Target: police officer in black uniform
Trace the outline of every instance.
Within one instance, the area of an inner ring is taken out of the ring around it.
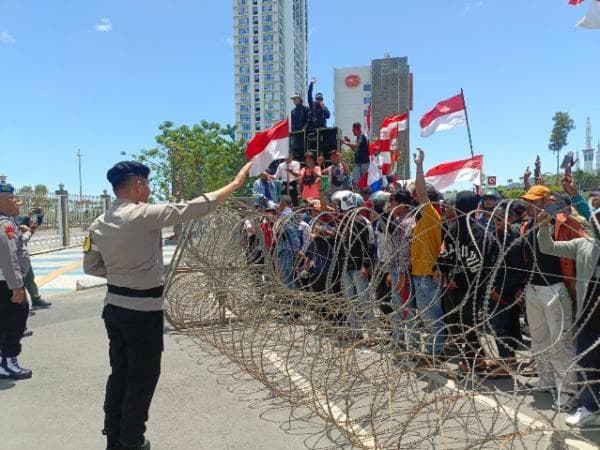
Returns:
[[[24,261],[29,263],[29,257],[24,252],[23,243],[20,237],[20,231],[14,219],[18,214],[18,205],[13,186],[2,180],[0,184],[0,351],[1,355],[0,370],[0,378],[21,379],[31,378],[32,371],[19,366],[17,358],[21,352],[21,340],[26,327],[26,322],[29,312],[29,308],[24,287],[24,273],[22,265]]]
[[[247,164],[238,174],[233,182],[218,190],[198,197],[188,202],[161,204],[147,204],[150,193],[148,184],[149,168],[139,162],[125,161],[117,164],[108,171],[107,178],[112,185],[117,198],[113,206],[93,222],[84,244],[84,271],[88,274],[106,277],[108,290],[102,315],[108,335],[111,372],[108,378],[104,406],[105,417],[103,434],[107,436],[107,449],[150,449],[150,443],[144,436],[149,407],[159,378],[163,343],[163,293],[164,275],[161,240],[162,228],[198,218],[210,213],[244,183],[251,165]]]

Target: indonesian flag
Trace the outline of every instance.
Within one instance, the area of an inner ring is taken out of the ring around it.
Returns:
[[[425,175],[425,180],[438,190],[441,190],[457,182],[470,182],[479,186],[481,183],[481,179],[483,160],[483,155],[478,155],[472,158],[444,163],[436,166],[427,171]]]
[[[393,139],[397,139],[399,131],[402,131],[407,129],[408,114],[406,113],[401,115],[387,116],[382,122],[380,128],[380,140]]]
[[[600,0],[594,0],[590,2],[588,10],[585,15],[576,25],[580,27],[591,29],[600,29]]]
[[[289,151],[289,130],[288,119],[286,118],[267,130],[256,133],[254,137],[248,142],[245,155],[248,160],[253,162],[249,176],[258,176],[268,168],[271,162],[277,159],[287,158]]]
[[[466,122],[465,105],[462,93],[440,102],[430,111],[424,114],[420,121],[421,131],[421,137],[427,137],[434,133],[460,126],[465,126]]]
[[[583,3],[584,0],[569,0],[568,3],[569,5],[576,6],[582,3]]]

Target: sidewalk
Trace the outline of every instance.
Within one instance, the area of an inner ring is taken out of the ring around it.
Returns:
[[[82,247],[76,247],[32,256],[31,260],[36,279],[42,298],[49,298],[55,295],[76,291],[79,283],[79,288],[88,288],[106,284],[104,279],[87,275],[83,271],[82,265],[83,259]],[[169,264],[176,249],[176,245],[168,245],[163,247],[163,256],[165,264]]]

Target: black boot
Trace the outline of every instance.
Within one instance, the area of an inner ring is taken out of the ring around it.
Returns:
[[[107,437],[107,445],[106,450],[121,450],[120,440],[118,434],[111,434],[107,433],[104,429],[101,433]]]
[[[148,439],[144,439],[144,443],[142,444],[135,445],[131,446],[123,444],[121,444],[121,447],[118,447],[122,450],[150,450],[151,448],[150,442]]]

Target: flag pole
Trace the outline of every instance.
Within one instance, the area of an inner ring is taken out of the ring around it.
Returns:
[[[464,96],[464,92],[462,88],[461,89],[461,95],[463,102],[465,112],[465,116],[468,134],[469,142],[470,147],[471,157],[474,157],[470,127],[467,110],[466,103]]]

